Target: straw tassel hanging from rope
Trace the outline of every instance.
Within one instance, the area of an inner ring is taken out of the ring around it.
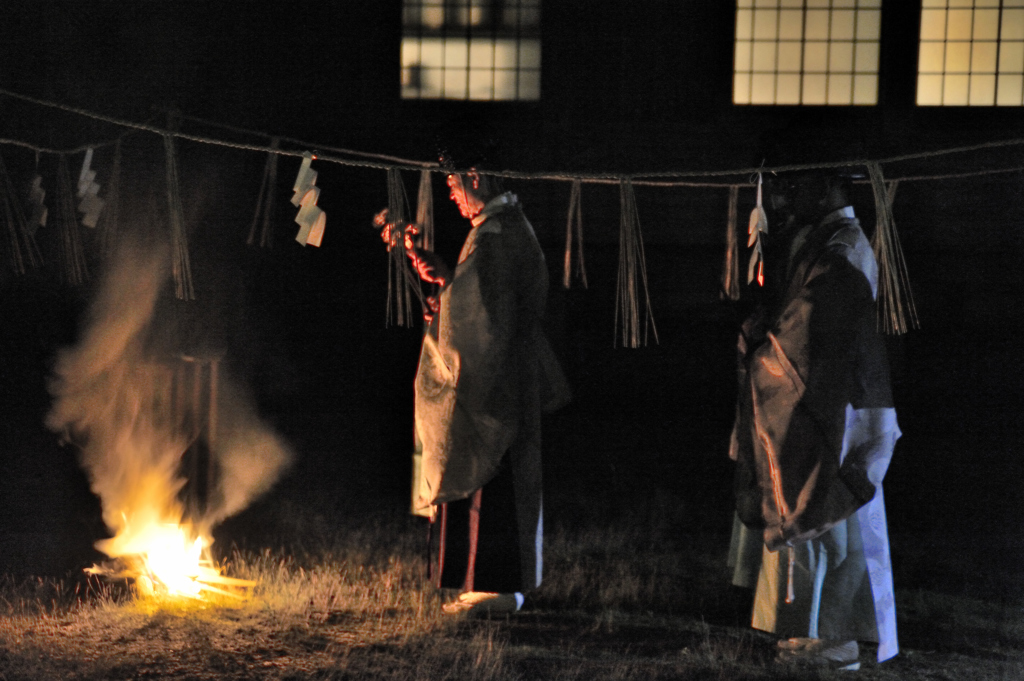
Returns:
[[[101,214],[99,222],[97,226],[101,252],[106,257],[111,256],[116,248],[118,238],[119,226],[120,191],[121,161],[121,142],[119,139],[114,146],[114,153],[110,178],[108,184],[107,195],[105,209]]]
[[[880,164],[873,161],[866,164],[874,195],[876,214],[876,224],[872,245],[878,266],[878,288],[877,301],[879,317],[879,327],[887,334],[904,334],[911,328],[919,328],[919,322],[914,303],[904,256],[892,214],[892,205],[898,182],[894,181],[886,183]]]
[[[258,196],[256,208],[247,239],[247,245],[268,249],[272,245],[271,220],[274,209],[274,191],[276,186],[277,170],[279,155],[272,150],[268,155]],[[280,139],[274,136],[270,143],[270,147],[275,150],[279,148]],[[257,235],[257,225],[259,225],[259,232]]]
[[[644,250],[633,186],[629,179],[621,179],[620,184],[621,217],[620,222],[620,247],[617,280],[617,291],[615,325],[615,340],[624,346],[634,348],[647,343],[648,328],[653,332],[655,342],[659,342],[650,304]],[[642,339],[640,316],[644,318]],[[642,293],[637,290],[640,284],[643,288]]]
[[[88,278],[88,271],[75,210],[74,195],[70,173],[65,155],[60,153],[58,165],[57,212],[59,235],[58,250],[63,279],[69,285],[78,286]]]
[[[763,236],[768,230],[767,216],[764,210],[762,200],[763,196],[762,189],[762,175],[759,171],[757,181],[757,194],[755,207],[751,213],[748,224],[748,247],[754,247],[748,266],[747,283],[751,283],[755,278],[761,287],[764,283],[764,263]]]
[[[166,185],[168,203],[172,253],[172,271],[175,284],[176,297],[183,300],[194,300],[195,296],[192,278],[187,233],[185,227],[180,192],[178,170],[173,137],[169,134],[164,134]]]
[[[576,261],[576,275],[581,281],[584,288],[588,287],[584,258],[581,205],[581,181],[578,177],[572,181],[566,231],[563,284],[564,288],[569,289],[571,282],[572,260],[572,244],[575,236],[577,256]]]
[[[741,293],[739,279],[739,250],[737,234],[738,199],[739,185],[731,185],[729,191],[726,237],[726,248],[721,281],[720,299],[726,299],[734,301],[739,300]]]
[[[40,261],[37,247],[15,192],[14,187],[2,158],[0,158],[0,206],[0,218],[5,222],[8,238],[9,258],[13,271],[17,274],[24,274],[27,267],[37,267]]]
[[[411,327],[413,322],[411,292],[413,275],[406,252],[405,234],[408,222],[407,198],[400,171],[390,167],[387,171],[387,182],[388,200],[387,221],[390,227],[391,241],[389,248],[388,277],[388,293],[386,319],[388,325]]]

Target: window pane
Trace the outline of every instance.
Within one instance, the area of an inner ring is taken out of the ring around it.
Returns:
[[[880,29],[881,13],[879,9],[872,11],[862,11],[858,12],[856,35],[858,40],[880,40]]]
[[[833,74],[829,76],[828,89],[828,103],[841,105],[852,103],[852,75]]]
[[[508,70],[496,69],[494,72],[494,100],[514,100],[517,96],[517,72],[514,70]]]
[[[751,104],[770,104],[774,103],[774,92],[775,78],[774,74],[753,74],[752,81]]]
[[[946,31],[946,40],[970,40],[972,33],[972,18],[973,12],[970,10],[949,10]]]
[[[1001,37],[1002,40],[1024,40],[1024,9],[1003,10]]]
[[[484,68],[491,69],[494,65],[494,59],[495,45],[493,41],[485,40],[473,40],[470,44],[470,55],[469,59],[471,68]]]
[[[804,76],[803,87],[803,95],[802,99],[804,104],[826,104],[826,75],[808,74]]]
[[[778,11],[773,10],[756,9],[754,15],[754,25],[753,34],[755,39],[775,39],[777,34]]]
[[[445,69],[444,74],[443,94],[446,98],[466,98],[467,94],[467,73],[465,69],[451,70]]]
[[[782,10],[779,14],[779,38],[783,40],[798,40],[802,39],[803,27],[803,12],[800,10]]]
[[[861,73],[877,73],[878,69],[878,62],[879,44],[876,42],[868,42],[864,43],[857,43],[855,50],[855,71]]]
[[[515,69],[517,62],[517,45],[515,40],[497,40],[494,44],[494,65],[496,69]]]
[[[857,105],[873,105],[877,104],[877,98],[878,80],[876,75],[856,75],[854,78],[854,99],[853,103]]]
[[[945,50],[945,44],[942,42],[922,42],[919,49],[919,64],[918,68],[920,73],[941,73],[943,70]]]
[[[969,104],[974,105],[992,105],[995,101],[995,88],[996,84],[995,75],[972,75],[970,81]]]
[[[946,47],[945,73],[968,73],[970,69],[971,43],[967,42],[947,42]]]
[[[745,73],[734,73],[733,96],[733,102],[737,104],[750,104],[750,99],[749,91],[750,89],[750,76]]]
[[[491,69],[479,69],[471,68],[469,71],[469,99],[474,100],[491,100],[494,94],[494,71]]]
[[[943,77],[940,75],[919,75],[918,79],[916,104],[926,106],[942,105],[942,89]]]
[[[956,106],[968,104],[968,93],[969,79],[967,75],[945,75],[943,82],[943,104]]]
[[[1024,43],[1018,42],[1012,43],[1003,43],[1000,48],[999,53],[999,68],[1000,72],[1011,72],[1018,73],[1024,71]]]
[[[527,69],[519,71],[519,90],[518,95],[520,100],[539,100],[541,91],[540,86],[540,71]]]
[[[820,72],[824,73],[826,71],[828,56],[828,43],[820,42],[814,43],[806,43],[804,47],[804,70],[807,72]]]
[[[853,70],[853,42],[844,42],[836,43],[834,42],[830,44],[829,69],[831,73],[839,72],[844,73],[851,73]]]
[[[827,40],[829,36],[828,27],[829,12],[826,10],[809,10],[806,12],[805,39],[810,40]]]
[[[427,98],[435,98],[442,96],[442,83],[443,71],[439,68],[423,68],[421,71],[421,81],[420,96]]]
[[[777,79],[777,91],[775,103],[786,105],[800,104],[800,76],[797,74],[780,74]]]
[[[746,41],[737,41],[735,47],[735,71],[749,71],[751,68],[751,58],[752,52],[751,47],[751,43]]]
[[[521,40],[519,46],[519,66],[523,69],[539,69],[541,65],[541,45],[539,40]]]
[[[776,67],[776,49],[777,43],[771,42],[755,42],[753,45],[753,70],[756,72],[774,72]]]
[[[920,36],[921,40],[945,40],[945,32],[946,14],[945,10],[922,10],[921,21],[921,29]]]
[[[438,39],[423,39],[421,45],[420,60],[422,65],[426,67],[441,67],[443,64],[443,41]]]
[[[753,14],[752,10],[737,10],[736,33],[736,40],[748,40],[752,38]]]
[[[997,9],[995,10],[977,10],[974,15],[973,40],[997,40],[999,36],[999,13]]]
[[[998,86],[997,105],[1006,106],[1021,106],[1024,93],[1024,76],[1013,74],[1015,75],[1000,75],[998,78]]]
[[[972,73],[995,73],[996,69],[997,49],[997,43],[993,42],[975,42],[972,46],[971,67]]]
[[[833,40],[851,40],[854,38],[855,18],[854,12],[850,10],[837,10],[832,12],[830,38]]]
[[[444,59],[443,64],[447,69],[456,68],[462,71],[464,76],[464,71],[469,65],[468,45],[466,40],[450,39],[446,39],[444,49]]]
[[[778,55],[778,70],[781,72],[800,72],[802,45],[798,42],[792,42],[790,43],[780,43]]]

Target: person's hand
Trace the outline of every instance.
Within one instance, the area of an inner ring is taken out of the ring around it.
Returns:
[[[407,254],[411,259],[414,268],[421,279],[429,283],[435,283],[443,287],[450,278],[450,270],[441,258],[435,253],[416,248],[407,248]]]
[[[398,225],[388,222],[388,208],[384,208],[373,217],[373,224],[381,228],[381,238],[387,245],[387,250],[389,251],[396,246],[400,235],[402,235],[404,248],[407,252],[411,252],[415,249],[414,237],[419,234],[419,229],[416,225],[411,223],[404,226],[404,229],[400,229]]]
[[[439,312],[439,302],[437,297],[433,296],[427,296],[426,301],[427,307],[424,311],[423,316],[425,323],[429,325],[433,320],[434,316]]]

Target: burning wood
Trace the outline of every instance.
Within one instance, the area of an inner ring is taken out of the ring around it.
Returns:
[[[243,597],[237,590],[254,587],[257,582],[223,576],[210,559],[206,550],[211,542],[201,535],[190,542],[188,527],[173,523],[149,524],[137,532],[127,531],[125,536],[108,540],[122,551],[114,562],[86,568],[84,572],[112,579],[133,579],[139,596],[148,597],[162,595],[202,598],[204,591],[237,598]]]

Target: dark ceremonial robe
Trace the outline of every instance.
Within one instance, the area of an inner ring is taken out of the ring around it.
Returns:
[[[754,627],[786,635],[879,641],[879,661],[897,654],[891,567],[881,484],[900,433],[893,406],[884,344],[876,329],[877,263],[851,207],[830,213],[819,224],[799,231],[790,244],[780,296],[759,320],[748,320],[741,335],[738,404],[730,455],[736,462],[737,523],[731,560],[740,572],[744,548],[749,557],[753,528],[763,528],[761,562],[755,598]],[[788,577],[788,561],[777,550],[794,548],[794,578]],[[795,603],[785,604],[785,592],[795,590]],[[736,575],[734,583],[750,583],[753,578]]]
[[[415,512],[476,495],[477,516],[485,519],[504,512],[508,516],[502,527],[514,526],[512,543],[505,555],[519,564],[510,567],[517,577],[490,584],[469,578],[466,583],[478,591],[520,591],[538,586],[541,580],[542,494],[541,463],[541,410],[555,408],[568,400],[568,386],[540,326],[547,295],[548,277],[543,255],[532,229],[513,194],[507,192],[491,200],[473,220],[473,227],[464,243],[454,275],[440,294],[440,311],[424,339],[415,384],[415,428],[421,459],[414,478],[413,507]],[[500,490],[490,495],[484,486],[498,478]],[[472,541],[469,549],[499,554]],[[490,535],[485,532],[477,538],[484,544]],[[509,543],[507,537],[494,540],[498,543]]]

